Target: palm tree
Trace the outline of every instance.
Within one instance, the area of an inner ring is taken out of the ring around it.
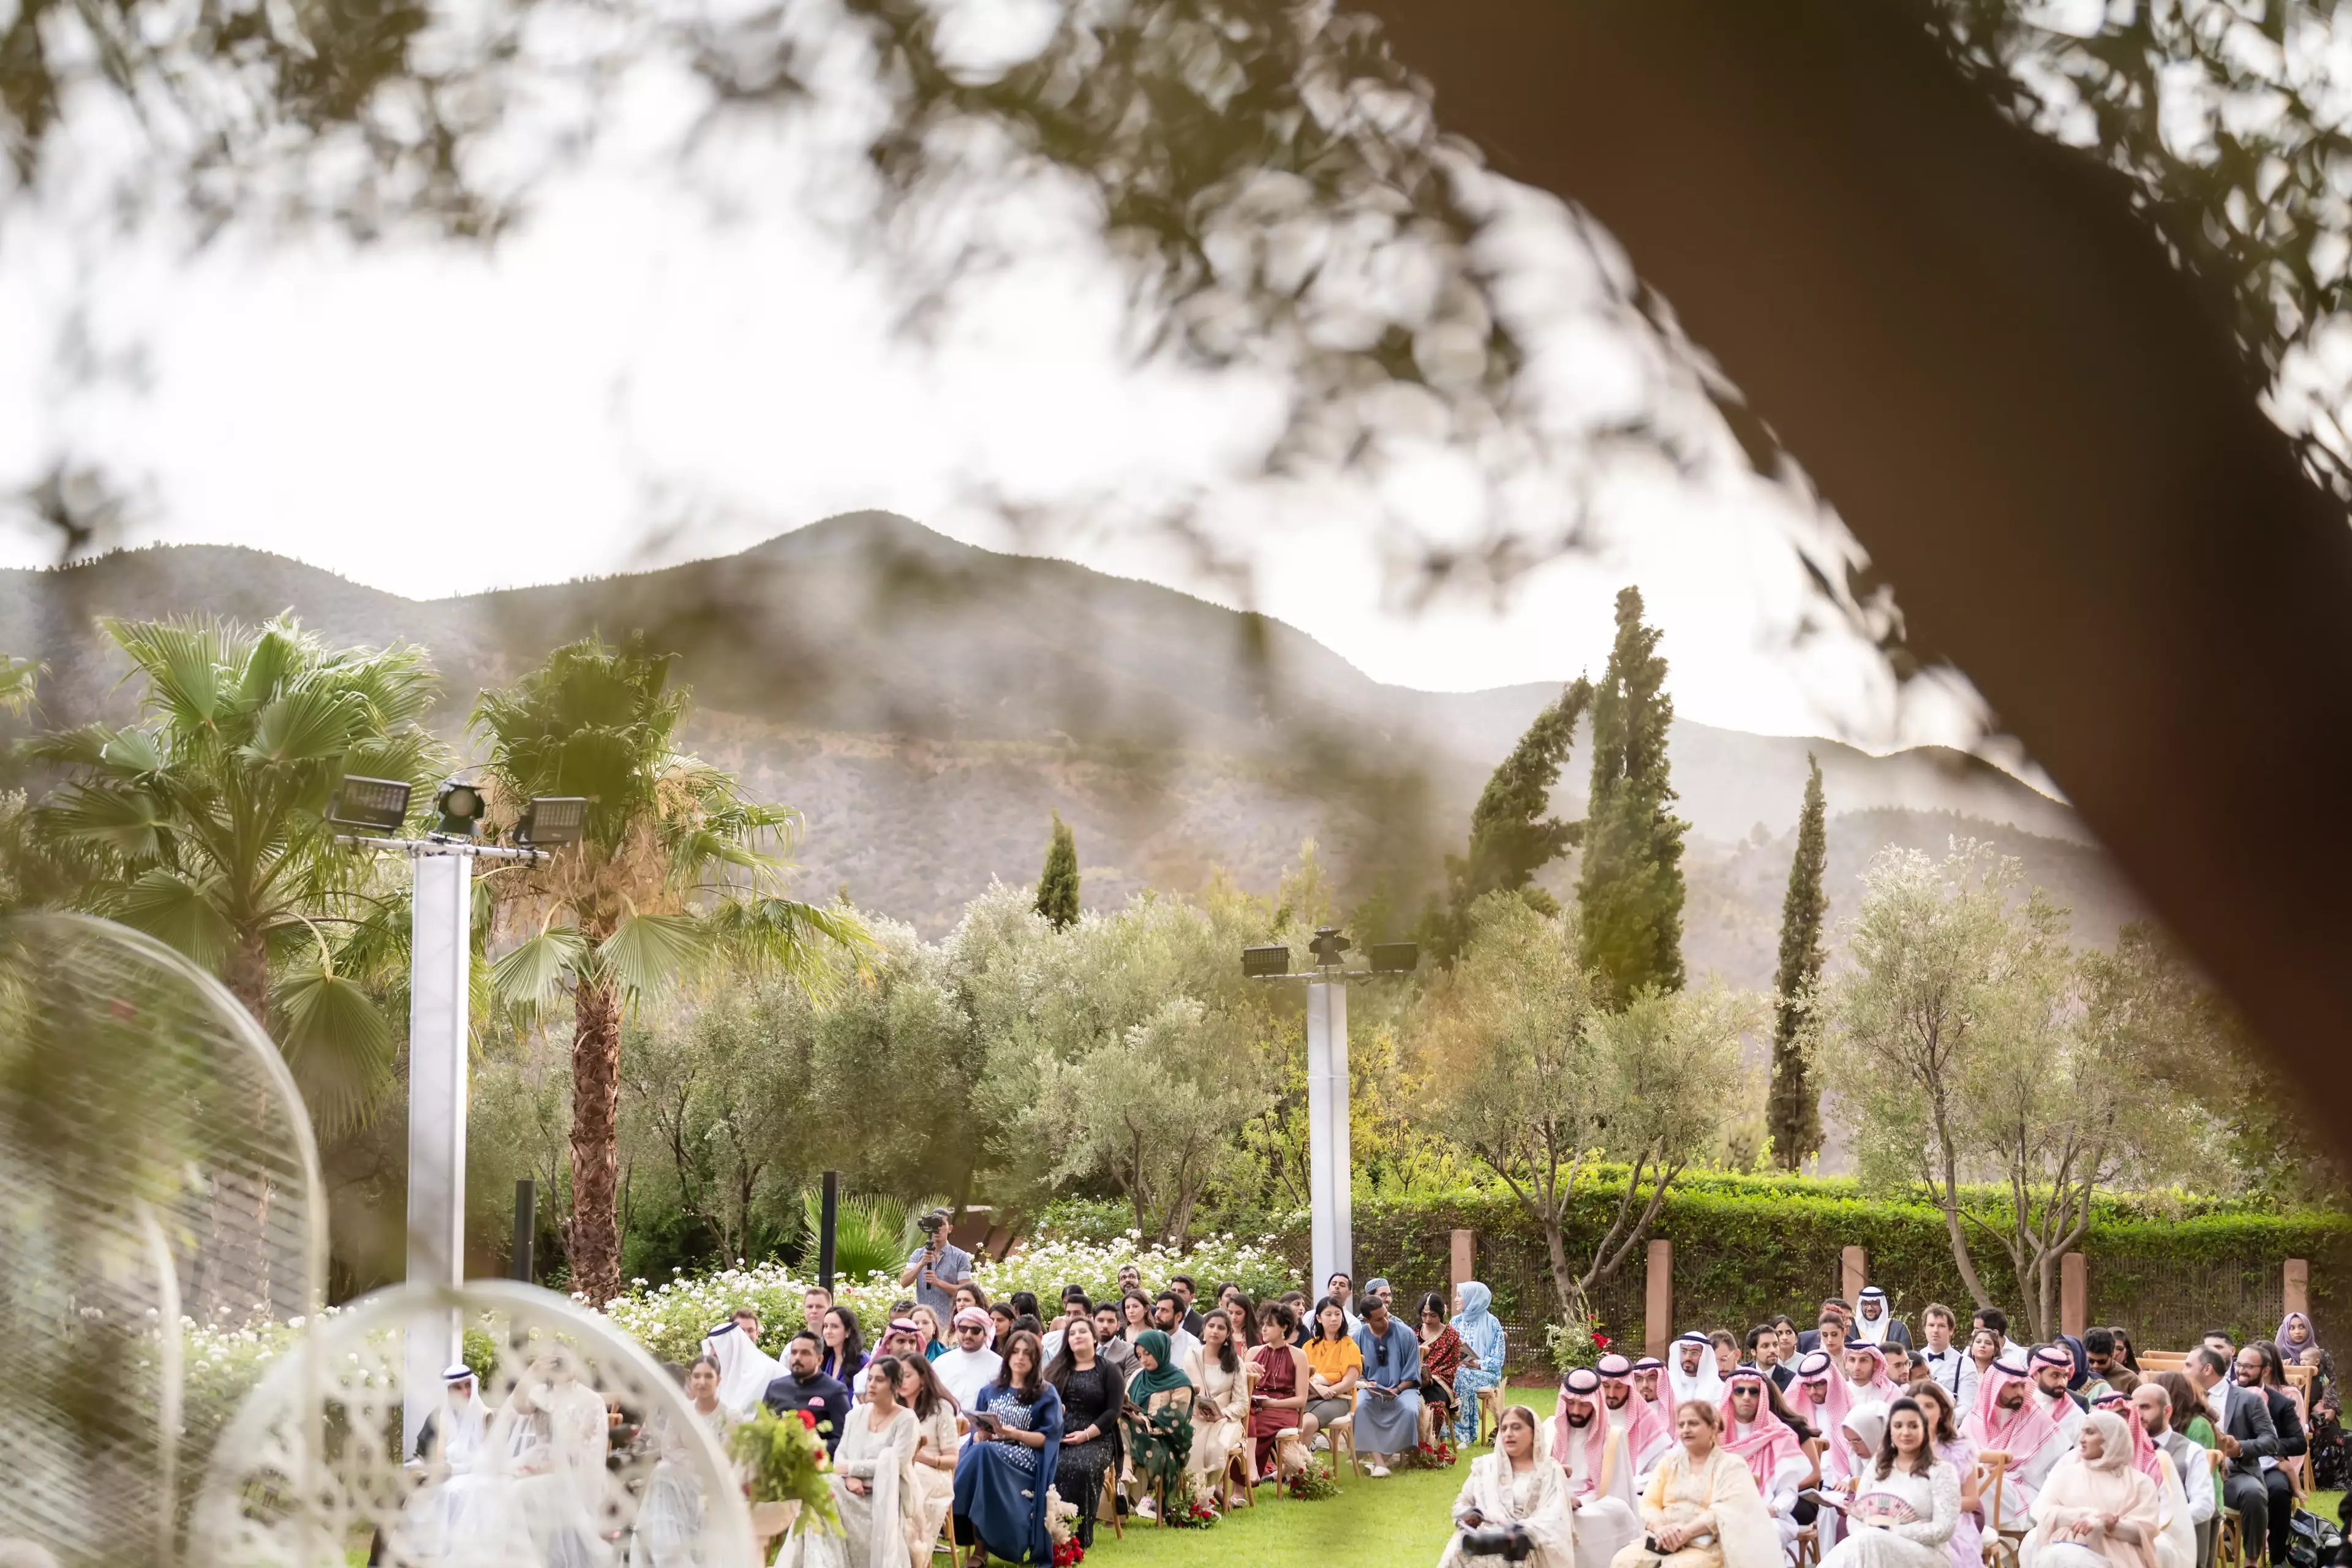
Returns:
[[[512,822],[520,803],[537,795],[584,795],[590,802],[583,841],[539,867],[507,867],[490,874],[504,919],[530,933],[492,966],[492,990],[502,1003],[528,1011],[569,997],[572,1029],[572,1214],[566,1245],[575,1290],[598,1304],[618,1296],[617,1136],[622,1013],[639,995],[668,986],[720,956],[776,966],[812,985],[822,981],[831,952],[861,952],[869,939],[855,917],[786,898],[790,852],[802,826],[797,811],[748,801],[735,777],[678,749],[689,698],[667,682],[669,658],[648,653],[640,637],[616,651],[593,637],[555,649],[544,665],[505,690],[483,693],[472,721],[488,744],[494,827]]]
[[[213,619],[100,622],[144,684],[136,721],[120,728],[97,723],[38,735],[25,747],[29,760],[62,770],[65,780],[31,813],[30,829],[78,861],[78,904],[156,936],[214,972],[280,1046],[312,1109],[331,1130],[365,1117],[392,1085],[393,1033],[366,983],[399,973],[406,944],[404,881],[388,887],[370,858],[337,846],[322,814],[344,772],[429,784],[447,754],[423,724],[438,686],[420,648],[331,648],[284,616],[257,628]]]

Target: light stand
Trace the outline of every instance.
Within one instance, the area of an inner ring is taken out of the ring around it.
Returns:
[[[1342,970],[1340,958],[1352,944],[1334,928],[1319,928],[1309,948],[1318,966],[1304,975],[1291,975],[1287,946],[1254,947],[1243,950],[1244,976],[1261,980],[1306,980],[1311,1281],[1318,1290],[1335,1272],[1353,1278],[1352,1233],[1351,1098],[1347,1032],[1347,984],[1410,972],[1418,961],[1412,943],[1373,944],[1370,970]]]

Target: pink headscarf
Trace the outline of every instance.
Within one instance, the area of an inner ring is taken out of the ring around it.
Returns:
[[[1723,1446],[1748,1466],[1760,1491],[1788,1459],[1803,1458],[1801,1440],[1773,1409],[1763,1373],[1754,1367],[1743,1365],[1734,1371],[1719,1409],[1723,1428]],[[1757,1387],[1759,1401],[1756,1419],[1743,1428],[1733,1410],[1732,1394],[1744,1384]]]
[[[2010,1456],[2012,1468],[2021,1466],[2046,1443],[2057,1436],[2056,1425],[2033,1394],[2028,1373],[2013,1364],[1997,1361],[1986,1371],[1979,1389],[1976,1406],[1963,1423],[1963,1433],[1977,1443],[1980,1451],[2006,1451]],[[2002,1411],[1996,1403],[2000,1392],[2013,1384],[2027,1384],[2027,1397],[2016,1411]]]
[[[1627,1364],[1622,1357],[1612,1355],[1601,1359],[1599,1379],[1602,1383],[1617,1382],[1627,1384],[1628,1395],[1622,1409],[1626,1412],[1626,1441],[1628,1464],[1639,1465],[1643,1455],[1672,1432],[1658,1401],[1644,1400],[1630,1382],[1633,1367]],[[1604,1420],[1610,1415],[1604,1398],[1602,1411]]]
[[[1593,1417],[1582,1431],[1588,1472],[1597,1479],[1602,1469],[1611,1426],[1601,1398],[1601,1379],[1590,1369],[1580,1368],[1572,1370],[1564,1380],[1561,1397],[1552,1425],[1551,1458],[1565,1468],[1570,1465],[1572,1447],[1579,1433],[1568,1421],[1567,1403],[1570,1398],[1587,1401],[1593,1405]]]
[[[2168,1463],[2158,1452],[2147,1432],[2137,1406],[2127,1395],[2111,1394],[2095,1401],[2095,1409],[2113,1414],[2122,1420],[2130,1432],[2133,1452],[2132,1464],[2156,1485],[2159,1493],[2163,1490],[2164,1471]]]
[[[1833,1436],[1855,1402],[1852,1387],[1826,1352],[1815,1351],[1800,1359],[1789,1396],[1792,1410],[1823,1436]],[[1824,1398],[1817,1405],[1808,1384],[1827,1379]]]
[[[1880,1345],[1857,1342],[1845,1346],[1846,1355],[1867,1354],[1874,1359],[1877,1367],[1869,1382],[1857,1385],[1848,1384],[1858,1390],[1853,1402],[1870,1399],[1890,1404],[1904,1395],[1905,1390],[1892,1380],[1888,1373],[1886,1355]],[[1842,1368],[1837,1372],[1840,1377],[1844,1376]]]

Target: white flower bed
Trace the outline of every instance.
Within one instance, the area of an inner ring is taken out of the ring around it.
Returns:
[[[1050,1240],[1022,1247],[1004,1259],[977,1264],[974,1276],[992,1302],[1023,1289],[1037,1295],[1045,1318],[1054,1316],[1063,1287],[1076,1284],[1098,1301],[1115,1294],[1119,1268],[1130,1264],[1140,1269],[1147,1290],[1158,1291],[1176,1272],[1189,1274],[1206,1300],[1225,1281],[1236,1282],[1257,1301],[1297,1284],[1269,1237],[1250,1244],[1229,1235],[1202,1238],[1188,1253],[1143,1244],[1133,1231],[1108,1243]],[[631,1292],[606,1304],[608,1317],[660,1359],[685,1362],[696,1354],[706,1333],[737,1309],[750,1307],[761,1315],[763,1344],[772,1354],[803,1324],[803,1296],[814,1277],[772,1261],[675,1279],[656,1288],[638,1279]],[[867,1344],[876,1343],[892,1302],[911,1295],[886,1272],[858,1283],[839,1283],[835,1297],[857,1313]]]

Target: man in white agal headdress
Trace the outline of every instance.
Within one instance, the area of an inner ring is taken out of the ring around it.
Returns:
[[[1848,1342],[1901,1348],[1906,1352],[1913,1347],[1907,1325],[1893,1316],[1885,1292],[1875,1285],[1862,1289],[1857,1300],[1857,1308]]]
[[[1716,1407],[1720,1405],[1724,1390],[1708,1335],[1693,1331],[1678,1338],[1671,1347],[1665,1370],[1671,1394],[1668,1421],[1684,1403],[1696,1401]]]
[[[1550,1457],[1568,1472],[1576,1568],[1606,1568],[1618,1552],[1642,1536],[1642,1527],[1636,1507],[1633,1463],[1628,1454],[1625,1429],[1611,1422],[1603,1407],[1601,1378],[1591,1369],[1573,1369],[1564,1379],[1559,1410],[1551,1424]]]
[[[785,1370],[781,1363],[760,1349],[757,1341],[761,1326],[756,1311],[742,1308],[710,1331],[702,1344],[702,1352],[717,1361],[721,1373],[718,1399],[732,1421],[747,1421],[757,1408],[769,1384]]]
[[[426,1474],[428,1489],[407,1512],[411,1552],[420,1557],[436,1557],[446,1553],[463,1522],[470,1497],[486,1480],[477,1470],[482,1458],[487,1415],[471,1368],[460,1363],[445,1369],[443,1400],[420,1426],[411,1464]]]

